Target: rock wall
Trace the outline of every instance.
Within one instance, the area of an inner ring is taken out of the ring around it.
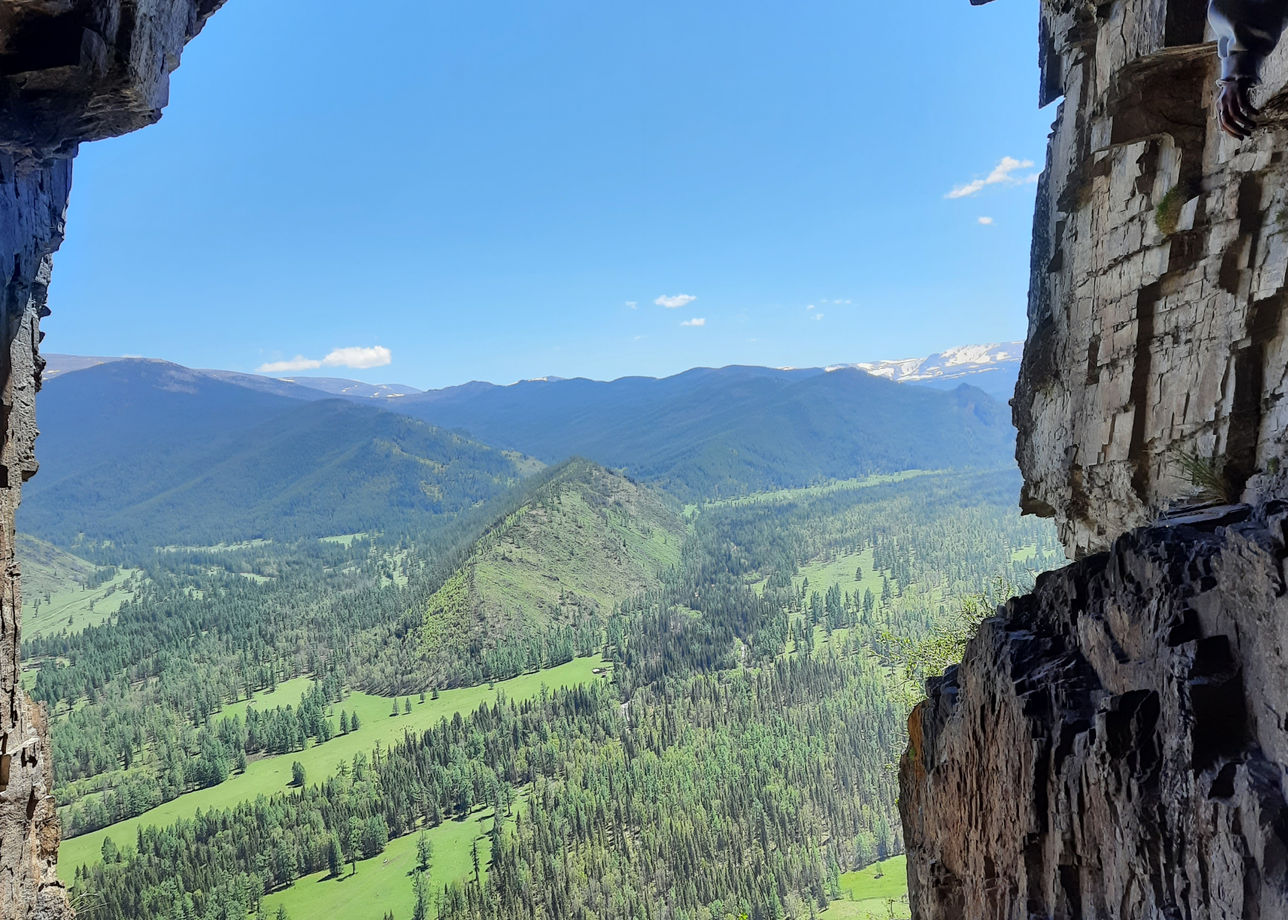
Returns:
[[[1271,920],[1288,914],[1288,602],[1285,485],[1288,227],[1288,44],[1269,61],[1260,95],[1266,125],[1242,145],[1218,132],[1210,115],[1217,73],[1214,45],[1204,45],[1206,0],[1042,0],[1040,20],[1041,102],[1060,101],[1036,203],[1027,345],[1013,405],[1026,511],[1054,517],[1074,565],[1042,577],[1033,593],[1009,602],[971,641],[961,665],[928,684],[928,698],[910,720],[910,746],[899,771],[911,901],[915,920],[1007,920],[1101,918]]]
[[[1288,409],[1285,388],[1288,346],[1284,325],[1288,235],[1288,47],[1281,47],[1269,61],[1259,96],[1266,106],[1266,126],[1242,144],[1220,133],[1209,114],[1217,75],[1214,45],[1198,45],[1205,32],[1205,0],[1119,0],[1109,3],[1043,0],[1040,26],[1041,102],[1060,101],[1040,188],[1033,241],[1028,340],[1014,404],[1025,511],[1054,517],[1071,556],[1104,550],[1114,537],[1198,492],[1180,463],[1187,452],[1203,460],[1225,481],[1226,497],[1254,501],[1282,490],[1288,470],[1284,460]]]
[[[1008,603],[1001,616],[985,623],[962,665],[931,685],[930,700],[913,714],[911,748],[901,764],[901,808],[909,851],[910,896],[915,920],[964,920],[1112,918],[1121,920],[1267,920],[1288,917],[1288,804],[1284,792],[1288,742],[1288,585],[1284,578],[1286,504],[1276,502],[1254,519],[1218,529],[1168,525],[1121,537],[1110,551],[1041,578],[1033,594]]]
[[[53,254],[62,241],[73,157],[81,142],[124,133],[157,121],[167,100],[169,74],[177,67],[181,50],[223,0],[0,0],[0,266],[0,433],[0,708],[0,918],[60,918],[72,915],[65,892],[55,873],[60,834],[53,801],[49,740],[43,712],[21,689],[19,647],[21,624],[20,578],[14,552],[14,518],[23,482],[35,473],[35,395],[40,383],[39,320],[44,315]]]

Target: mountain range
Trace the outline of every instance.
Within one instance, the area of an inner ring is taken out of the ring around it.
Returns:
[[[469,510],[502,493],[542,466],[581,456],[692,501],[898,470],[994,467],[1010,464],[1014,442],[1007,407],[977,387],[958,382],[949,390],[901,384],[855,367],[784,369],[753,367],[698,368],[667,378],[627,377],[609,382],[550,378],[500,386],[478,382],[433,391],[304,377],[285,379],[225,371],[195,370],[155,359],[106,359],[50,355],[39,412],[41,473],[26,488],[20,518],[23,529],[61,546],[77,542],[201,544],[258,537],[288,538],[419,527]],[[944,359],[901,374],[943,384],[998,372],[1007,355],[996,351],[973,363]]]
[[[41,471],[26,487],[19,520],[23,530],[63,546],[82,540],[128,545],[210,544],[256,537],[291,538],[390,529],[464,511],[510,488],[542,465],[406,417],[342,400],[311,398],[315,391],[300,387],[290,395],[244,386],[158,360],[121,360],[57,376],[46,383],[39,412]]]
[[[954,347],[926,357],[829,365],[825,368],[799,369],[805,372],[851,368],[893,381],[944,389],[966,382],[1005,402],[1010,399],[1017,379],[1023,341]],[[336,396],[357,399],[393,399],[450,392],[460,387],[428,391],[401,384],[372,384],[348,379],[316,376],[271,377],[240,372],[205,369],[201,373],[253,387],[272,387],[278,383],[301,386]],[[46,380],[66,373],[128,358],[47,354]],[[520,383],[565,382],[566,378],[548,376]],[[464,385],[477,388],[495,385],[476,381]],[[794,368],[778,368],[785,371],[798,370]]]

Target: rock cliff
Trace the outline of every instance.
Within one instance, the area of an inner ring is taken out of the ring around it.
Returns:
[[[1111,551],[1042,577],[1032,595],[1010,601],[999,617],[986,621],[962,665],[931,684],[929,701],[913,714],[910,749],[901,766],[901,808],[909,851],[910,895],[916,920],[1008,918],[1187,918],[1288,918],[1288,806],[1283,789],[1288,750],[1288,588],[1283,571],[1288,505],[1276,502],[1254,518],[1228,526],[1175,524],[1139,530],[1118,540]]]
[[[1179,462],[1187,452],[1210,462],[1226,481],[1228,495],[1254,500],[1282,489],[1288,470],[1282,463],[1288,406],[1283,387],[1288,348],[1283,329],[1288,245],[1288,52],[1282,45],[1268,63],[1260,96],[1266,106],[1266,126],[1242,144],[1218,132],[1209,115],[1217,74],[1214,46],[1203,44],[1206,5],[1202,0],[1136,0],[1107,3],[1043,0],[1040,25],[1041,103],[1061,97],[1038,194],[1033,243],[1028,338],[1013,407],[1025,484],[1022,504],[1029,511],[1054,517],[1073,555],[1104,550],[1114,537],[1195,493]]]
[[[1054,517],[1074,565],[1041,578],[1035,591],[1006,605],[971,641],[962,664],[928,685],[928,700],[914,712],[900,782],[913,917],[918,920],[1074,918],[1288,918],[1288,676],[1285,585],[1285,466],[1285,277],[1288,261],[1288,52],[1283,46],[1269,61],[1260,95],[1267,123],[1243,145],[1218,133],[1209,116],[1217,73],[1214,46],[1206,44],[1204,0],[1042,0],[1039,30],[1042,104],[1061,98],[1036,207],[1027,342],[1014,404],[1025,511]],[[1199,498],[1248,503],[1192,510]]]
[[[80,143],[128,132],[156,121],[167,101],[168,79],[187,40],[193,38],[223,0],[0,0],[0,264],[6,267],[0,278],[0,469],[0,918],[61,918],[72,914],[55,870],[59,830],[50,788],[52,780],[47,729],[41,709],[20,688],[20,580],[14,552],[14,518],[23,482],[35,473],[35,395],[40,383],[39,320],[44,315],[53,254],[61,242],[71,179],[71,161]]]

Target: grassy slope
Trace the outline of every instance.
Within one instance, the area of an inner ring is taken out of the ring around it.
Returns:
[[[56,634],[65,630],[70,634],[101,623],[116,613],[132,593],[125,585],[136,570],[125,569],[103,584],[91,588],[86,586],[97,568],[94,564],[45,542],[24,534],[18,537],[18,555],[22,566],[23,634],[29,638]]]
[[[843,897],[833,902],[822,916],[830,920],[882,920],[891,916],[891,908],[895,918],[906,918],[910,916],[907,902],[906,858],[901,855],[853,872],[845,873],[839,878]]]
[[[138,816],[98,831],[65,840],[60,847],[59,867],[64,878],[73,877],[76,866],[98,861],[104,837],[112,837],[117,844],[134,841],[137,825],[163,825],[193,815],[197,809],[227,808],[262,794],[268,795],[286,791],[291,778],[292,762],[301,762],[311,783],[324,779],[359,752],[369,752],[378,741],[384,748],[401,739],[406,731],[420,732],[457,712],[467,713],[503,694],[518,701],[537,696],[542,686],[565,687],[594,680],[592,669],[605,666],[601,657],[579,659],[562,666],[496,683],[494,689],[481,686],[443,691],[439,699],[420,704],[413,696],[411,714],[391,717],[392,699],[354,691],[334,708],[333,721],[337,728],[340,710],[359,713],[361,729],[296,752],[251,761],[245,773],[232,776],[222,784],[189,793]],[[266,693],[257,698],[256,706],[297,704],[308,679],[298,679],[279,686],[271,701]],[[244,711],[245,703],[234,704]]]
[[[888,474],[876,474],[864,477],[833,481],[820,485],[755,492],[735,498],[709,501],[704,505],[734,507],[761,504],[777,504],[830,494],[852,491],[887,484],[901,482],[923,476],[944,474],[944,470],[918,470],[914,469]],[[697,503],[686,504],[686,514],[700,507]]]
[[[620,476],[583,461],[575,461],[532,494],[522,507],[481,538],[459,572],[430,600],[424,633],[425,647],[430,651],[474,637],[489,645],[506,636],[535,635],[550,625],[570,623],[578,609],[606,617],[615,603],[655,582],[659,574],[679,561],[684,526],[658,495]]]
[[[415,901],[413,886],[418,832],[392,840],[384,852],[374,858],[358,861],[356,875],[347,871],[340,878],[333,878],[325,871],[306,876],[285,889],[263,899],[270,916],[282,905],[293,920],[327,917],[342,917],[346,920],[380,920],[391,910],[397,918],[411,917]],[[473,875],[472,846],[478,844],[481,873],[485,872],[490,853],[491,810],[479,810],[466,821],[450,820],[428,830],[434,853],[430,868],[428,885],[431,898],[437,896],[445,883]]]

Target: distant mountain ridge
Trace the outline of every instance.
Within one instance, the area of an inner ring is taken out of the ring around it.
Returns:
[[[27,531],[61,546],[107,540],[121,546],[212,543],[261,536],[283,539],[430,525],[436,517],[457,515],[512,487],[541,466],[581,457],[692,502],[908,469],[996,468],[1013,464],[1014,436],[1007,407],[981,390],[959,382],[948,391],[899,384],[856,368],[779,369],[750,366],[697,368],[666,378],[626,377],[611,381],[546,379],[501,386],[478,382],[421,393],[331,381],[341,398],[291,379],[187,368],[156,359],[65,359],[53,355],[39,410],[41,473],[28,485],[19,518]]]
[[[836,364],[823,367],[795,368],[767,368],[763,370],[811,374],[842,369],[856,369],[895,382],[917,384],[943,388],[967,382],[1004,401],[1011,397],[1024,343],[1016,341],[954,347],[926,357]],[[408,397],[436,398],[434,394],[453,395],[463,387],[479,390],[508,386],[478,380],[433,390],[423,390],[407,385],[390,383],[374,384],[343,378],[302,375],[278,377],[215,369],[201,369],[194,372],[272,392],[281,384],[302,387],[322,393],[353,399],[398,399]],[[46,379],[108,363],[126,360],[162,360],[132,357],[77,356],[54,353],[44,356],[47,363],[45,374]],[[515,382],[512,386],[534,383],[556,383],[590,379],[544,376]],[[616,379],[664,379],[668,378],[628,377]]]
[[[26,489],[18,520],[23,530],[62,546],[109,541],[119,546],[217,543],[259,537],[290,539],[412,527],[425,531],[508,490],[542,464],[369,404],[313,396],[316,391],[279,381],[277,392],[154,360],[119,360],[56,376],[46,383],[40,406],[41,471]]]
[[[1016,342],[961,346],[922,358],[868,362],[834,366],[827,368],[851,367],[899,383],[914,383],[936,387],[951,387],[963,382],[979,388],[1004,401],[1013,395],[1024,343]]]
[[[1014,436],[1006,406],[978,389],[962,385],[952,392],[896,384],[855,369],[782,370],[736,366],[716,369],[698,368],[667,378],[625,378],[608,382],[579,379],[551,382],[530,381],[503,387],[473,385],[398,399],[396,409],[442,427],[461,430],[483,442],[511,448],[552,464],[575,454],[656,484],[689,501],[905,469],[997,466],[1011,463]]]

